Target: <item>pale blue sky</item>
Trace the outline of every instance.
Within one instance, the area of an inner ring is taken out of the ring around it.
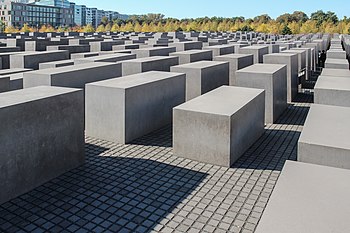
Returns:
[[[336,13],[340,19],[345,15],[350,16],[350,4],[349,0],[264,0],[201,0],[197,1],[193,0],[96,0],[71,0],[78,4],[83,4],[89,7],[95,7],[107,10],[115,10],[121,13],[130,14],[163,13],[166,17],[185,18],[192,18],[208,16],[210,17],[215,16],[226,17],[243,16],[247,18],[266,13],[275,18],[280,15],[287,12],[290,13],[297,10],[303,11],[309,15],[317,10],[332,11]]]

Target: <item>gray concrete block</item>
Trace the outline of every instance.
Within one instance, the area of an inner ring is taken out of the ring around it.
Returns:
[[[122,74],[123,76],[140,73],[150,71],[170,71],[170,66],[174,66],[179,64],[179,59],[178,57],[166,56],[153,56],[155,57],[150,57],[134,59],[130,60],[122,61]]]
[[[285,53],[273,53],[275,54],[270,54],[264,55],[264,63],[267,64],[283,64],[287,65],[287,102],[292,102],[298,93],[298,55],[293,53],[289,54]]]
[[[342,69],[338,69],[324,68],[322,71],[321,75],[324,76],[342,77],[349,77],[350,79],[350,70]]]
[[[203,46],[203,43],[200,41],[185,41],[183,42],[179,42],[173,43],[169,46],[173,46],[175,47],[177,52],[191,50],[201,50]]]
[[[172,72],[185,73],[186,75],[186,101],[190,100],[203,94],[207,92],[217,88],[223,85],[229,85],[229,62],[209,61],[201,61],[197,62],[170,67]]]
[[[115,53],[112,54],[102,55],[98,56],[94,56],[85,58],[75,59],[74,62],[75,65],[80,64],[95,62],[118,62],[126,60],[135,59],[137,55],[133,54]]]
[[[46,85],[44,86],[56,86],[78,88],[85,88],[85,84],[93,82],[100,81],[107,79],[119,77],[121,76],[121,64],[115,63],[89,63],[63,67],[58,68],[46,69],[24,73],[23,80],[23,84],[24,88]]]
[[[114,51],[127,50],[134,49],[138,49],[140,48],[140,44],[127,44],[123,45],[116,45],[112,46],[112,50]]]
[[[22,194],[27,192],[60,175],[84,163],[85,158],[84,153],[85,149],[84,134],[84,99],[82,90],[53,87],[38,87],[30,89],[8,92],[0,94],[0,119],[1,123],[0,132],[0,184],[1,188],[0,197],[0,203],[3,203]]]
[[[280,53],[284,53],[297,54],[298,56],[298,67],[299,71],[300,71],[306,68],[306,52],[305,50],[301,50],[289,49],[291,50],[286,50]]]
[[[272,123],[276,121],[280,115],[284,112],[287,107],[287,66],[278,64],[254,64],[254,65],[244,68],[240,70],[236,71],[236,76],[237,86],[264,89],[265,91],[265,119],[266,123]]]
[[[210,50],[185,50],[187,51],[182,51],[168,54],[171,56],[174,56],[179,58],[179,62],[180,66],[182,64],[192,63],[194,62],[206,60],[207,61],[211,61],[213,57],[212,56],[212,51]]]
[[[339,59],[327,58],[325,64],[325,68],[340,69],[345,69],[349,70],[349,64],[348,60],[344,59]]]
[[[240,51],[241,54],[253,54],[254,58],[254,64],[261,63],[263,63],[263,57],[264,55],[269,53],[269,47],[267,46],[259,46],[255,45],[257,46],[249,46],[241,48]]]
[[[81,53],[71,54],[71,59],[73,60],[81,58],[84,58],[96,56],[100,55],[100,53],[98,52],[88,52],[86,53]]]
[[[90,47],[90,51],[93,52],[108,51],[112,51],[112,47],[115,45],[122,45],[126,43],[123,41],[92,41],[94,42],[89,42]]]
[[[287,161],[278,180],[276,185],[256,230],[255,233],[309,233],[313,232],[322,233],[340,233],[347,232],[350,228],[350,222],[348,221],[350,201],[349,197],[350,193],[349,178],[350,180],[350,171],[347,170],[297,162]]]
[[[9,91],[10,89],[10,77],[8,76],[0,76],[0,93]]]
[[[229,62],[229,74],[230,78],[229,85],[234,86],[235,86],[236,82],[236,71],[243,68],[253,65],[254,59],[253,55],[251,54],[227,54],[229,55],[218,56],[214,57],[214,61],[225,61]]]
[[[132,75],[114,79],[93,83],[86,85],[86,133],[90,136],[110,141],[124,144],[171,123],[172,119],[172,109],[185,101],[185,74],[152,71],[144,73]]]
[[[0,57],[2,68],[3,69],[10,69],[10,56],[12,55],[25,53],[23,52],[8,52],[6,53],[0,53]]]
[[[346,59],[346,52],[341,49],[330,49],[332,50],[328,50],[327,53],[327,58],[342,59]]]
[[[327,105],[323,105],[313,104],[311,107],[298,143],[298,161],[303,162],[334,167],[350,169],[350,143],[349,139],[350,131],[350,124],[348,124],[350,117],[350,107],[343,107]]]
[[[235,52],[234,48],[235,49],[234,45],[229,45],[230,44],[226,45],[216,45],[203,47],[204,50],[211,50],[213,53],[213,57],[229,54],[233,54]]]
[[[173,113],[173,147],[174,155],[202,162],[226,167],[230,167],[264,132],[264,100],[265,102],[264,90],[225,86],[223,86],[174,108]]]
[[[61,61],[57,61],[41,63],[39,65],[39,70],[43,69],[56,68],[61,67],[74,65],[74,60],[59,60]]]
[[[62,51],[55,51],[33,52],[29,52],[11,55],[10,56],[10,68],[22,68],[39,69],[39,64],[41,63],[54,61],[63,60],[67,60],[69,59],[69,55],[68,51]]]
[[[350,78],[348,77],[325,76],[319,76],[314,89],[314,103],[317,104],[333,105],[338,106],[350,107]]]
[[[137,58],[143,58],[155,56],[169,56],[170,53],[176,52],[176,48],[174,47],[165,47],[159,46],[161,47],[149,47],[145,48],[137,49],[131,51],[132,54],[136,54]]]

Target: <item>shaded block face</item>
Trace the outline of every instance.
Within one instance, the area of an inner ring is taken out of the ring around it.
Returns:
[[[48,51],[44,52],[31,52],[21,53],[13,55],[10,55],[10,68],[24,68],[35,69],[35,70],[39,69],[39,64],[41,63],[54,61],[63,60],[67,60],[69,59],[69,55],[68,51]]]
[[[126,60],[135,59],[137,55],[133,54],[127,54],[119,53],[115,53],[113,54],[109,54],[105,55],[95,56],[85,58],[77,59],[74,60],[74,64],[81,64],[95,62],[117,62]]]
[[[298,93],[298,58],[297,54],[286,54],[280,53],[278,54],[269,54],[264,56],[264,63],[267,64],[283,64],[287,65],[287,102],[292,102]]]
[[[179,64],[179,58],[170,56],[169,57],[163,56],[155,56],[153,57],[141,58],[124,61],[122,63],[122,75],[124,76],[134,74],[151,71],[168,71],[169,73],[171,66],[175,66]]]
[[[350,229],[350,224],[348,220],[350,201],[349,197],[350,193],[350,171],[342,169],[290,161],[287,161],[279,178],[265,210],[255,232],[258,233],[308,233],[312,232],[323,233],[335,232],[339,233],[346,232]]]
[[[350,126],[348,123],[350,115],[350,108],[335,106],[314,104],[312,105],[306,121],[300,138],[298,144],[298,161],[303,162],[341,168],[350,169],[350,143],[349,139],[350,131]]]
[[[84,151],[84,103],[82,90],[53,87],[37,87],[23,90],[9,92],[0,94],[0,117],[1,123],[0,128],[1,132],[0,137],[0,184],[1,188],[0,197],[0,204],[22,194],[82,164],[85,160]]]
[[[116,45],[122,45],[126,42],[122,41],[99,41],[95,42],[89,42],[90,46],[90,51],[93,52],[107,51],[111,51],[113,46]]]
[[[243,54],[253,54],[254,58],[254,64],[261,63],[263,63],[263,57],[264,55],[269,53],[269,47],[267,46],[248,46],[240,49],[240,53]]]
[[[264,89],[265,91],[265,117],[266,123],[272,123],[276,121],[280,115],[284,112],[287,107],[287,70],[286,65],[272,64],[256,64],[237,71],[236,74],[237,82],[237,86]]]
[[[173,113],[173,145],[174,155],[198,161],[226,167],[230,167],[264,132],[264,90],[235,87],[223,86],[174,108]]]
[[[342,69],[336,69],[324,68],[322,71],[321,75],[324,76],[341,77],[346,77],[350,78],[350,70]]]
[[[214,61],[225,61],[229,62],[229,74],[230,78],[229,85],[231,86],[235,86],[236,84],[236,71],[243,68],[253,65],[253,59],[254,59],[253,55],[245,54],[228,54],[230,55],[226,55],[214,57]]]
[[[0,93],[3,92],[9,91],[10,89],[10,77],[8,76],[0,76]]]
[[[185,74],[153,71],[140,74],[132,75],[90,84],[86,85],[86,131],[87,135],[114,142],[124,144],[138,138],[162,127],[172,122],[172,109],[185,101]]]
[[[345,59],[339,59],[327,58],[325,64],[325,68],[340,69],[344,69],[349,70],[349,62]]]
[[[215,45],[213,46],[209,46],[202,48],[205,50],[211,50],[213,53],[213,57],[229,54],[233,54],[235,52],[234,48],[235,49],[234,45]]]
[[[180,42],[174,43],[171,45],[175,47],[177,52],[191,50],[201,50],[203,46],[203,43],[200,41],[187,41],[183,42]]]
[[[187,64],[171,67],[171,72],[186,73],[186,101],[190,100],[223,85],[229,85],[229,62],[204,61],[200,61],[193,63]]]
[[[58,61],[50,62],[40,63],[39,66],[40,71],[41,69],[45,69],[61,67],[74,65],[74,61],[72,60],[64,60],[62,61]]]
[[[178,57],[179,58],[179,62],[180,66],[182,64],[192,63],[194,62],[206,60],[207,61],[211,61],[213,56],[212,55],[212,51],[210,50],[186,50],[188,51],[183,51],[172,53],[171,52],[170,56]]]
[[[298,70],[302,70],[306,68],[306,52],[307,51],[301,50],[289,49],[291,50],[286,50],[281,53],[296,54],[297,54],[298,58]]]
[[[96,62],[94,63],[89,63],[71,66],[69,66],[51,69],[46,69],[24,73],[23,78],[23,84],[24,88],[39,86],[57,86],[66,87],[81,88],[85,88],[85,84],[121,76],[121,64],[115,63],[101,63]]]
[[[316,104],[333,105],[337,106],[350,107],[350,78],[346,77],[319,76],[319,77],[314,89],[314,103]]]
[[[174,47],[150,47],[148,48],[136,49],[131,51],[131,53],[136,55],[137,58],[145,58],[155,56],[169,56],[170,53],[176,52],[176,48]]]

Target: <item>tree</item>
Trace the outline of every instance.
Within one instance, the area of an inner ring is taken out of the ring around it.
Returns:
[[[105,16],[103,16],[101,20],[101,25],[102,23],[105,27],[108,23],[109,25],[109,19]]]
[[[266,14],[265,14],[258,16],[254,17],[253,21],[259,23],[259,24],[264,23],[266,24],[267,23],[272,20],[270,16]]]
[[[317,23],[317,27],[320,27],[323,22],[325,22],[329,21],[334,23],[334,24],[338,22],[339,20],[335,13],[330,11],[329,11],[326,13],[321,10],[319,10],[313,13],[312,12],[310,19],[316,21]]]
[[[96,28],[96,32],[100,32],[99,33],[107,31],[105,30],[105,26],[102,24],[100,25]]]
[[[292,34],[292,30],[289,28],[287,24],[285,24],[283,28],[281,33],[283,34],[281,35],[291,35]]]
[[[308,19],[309,21],[309,18],[306,13],[305,13],[301,11],[295,11],[291,14],[291,18],[292,22],[298,22],[305,23]]]
[[[90,24],[87,25],[83,27],[83,32],[90,33],[96,32],[95,31],[94,27]]]
[[[114,23],[111,29],[112,32],[119,32],[120,30],[120,28],[118,24],[116,23]]]
[[[105,31],[107,32],[111,32],[111,24],[108,23],[105,27]]]
[[[33,30],[27,25],[29,24],[24,24],[20,31],[21,32],[27,32],[25,33],[30,32]]]
[[[253,29],[248,25],[244,25],[241,29],[241,31],[248,32],[253,31]]]
[[[11,25],[12,26],[7,26],[4,31],[6,32],[4,33],[17,33],[18,31],[18,29]]]

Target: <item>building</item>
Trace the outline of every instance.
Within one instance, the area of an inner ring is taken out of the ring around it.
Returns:
[[[96,28],[100,25],[103,17],[107,17],[111,21],[115,19],[121,19],[126,20],[129,16],[120,14],[115,11],[106,11],[95,8],[89,8],[84,5],[77,5],[74,3],[67,0],[0,0],[0,19],[8,26],[22,27],[25,23],[31,26],[38,27],[45,24],[50,25],[54,27],[65,26],[71,27],[76,25],[83,26],[90,24]]]
[[[47,5],[37,4],[37,2],[19,1],[3,0],[0,4],[0,19],[8,26],[22,27],[25,24],[36,27],[46,24],[54,27],[65,26],[74,26],[74,17],[73,13],[74,9],[70,7],[66,8],[51,5]]]

